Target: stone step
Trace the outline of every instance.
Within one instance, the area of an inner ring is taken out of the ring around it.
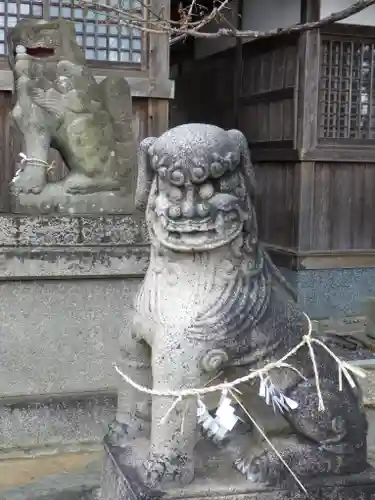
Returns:
[[[80,500],[93,498],[94,492],[99,488],[102,464],[103,450],[96,452],[63,454],[52,457],[37,457],[25,459],[0,460],[0,500],[37,500],[42,499],[49,500]]]
[[[44,454],[55,454],[64,451],[78,451],[83,446],[90,446],[101,445],[104,436],[109,424],[114,419],[117,396],[110,392],[85,393],[62,394],[34,397],[25,396],[0,398],[0,455],[7,455],[11,457]]]

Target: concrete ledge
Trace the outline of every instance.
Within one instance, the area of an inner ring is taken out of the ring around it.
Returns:
[[[349,316],[354,316],[363,315],[365,311],[365,302],[368,297],[375,295],[375,268],[330,269],[326,269],[302,270],[296,271],[280,267],[280,269],[295,289],[297,294],[299,303],[306,313],[313,319],[335,318]]]
[[[116,410],[117,396],[114,391],[99,391],[87,393],[45,395],[30,397],[26,396],[0,399],[0,452],[3,460],[7,455],[14,460],[15,456],[53,454],[69,451],[78,451],[82,445],[88,446],[101,445],[109,424],[113,420]]]
[[[68,247],[63,250],[59,248],[43,247],[28,249],[15,248],[11,250],[5,249],[0,254],[0,282],[5,280],[16,279],[70,278],[95,277],[142,277],[147,269],[149,255],[148,246],[128,246],[121,248],[98,248],[88,247],[84,248]]]
[[[0,215],[0,247],[27,247],[56,246],[63,247],[76,245],[81,247],[94,245],[117,246],[148,244],[148,236],[144,218],[139,214],[129,215],[91,216],[74,216],[68,217],[46,216]]]
[[[130,327],[133,301],[141,280],[135,279],[98,279],[50,280],[14,281],[3,281],[0,285],[0,397],[23,395],[57,394],[107,390],[117,386],[117,379],[113,364],[120,362],[118,349],[120,336],[127,335]]]

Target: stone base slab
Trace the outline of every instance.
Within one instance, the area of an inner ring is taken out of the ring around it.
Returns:
[[[16,213],[35,214],[99,214],[106,213],[112,214],[128,212],[132,210],[134,206],[134,196],[129,194],[128,190],[110,191],[106,191],[82,195],[78,194],[72,195],[65,192],[64,182],[48,183],[40,194],[24,193],[12,196],[12,211]]]
[[[46,216],[26,216],[6,215],[0,216],[0,280],[40,278],[112,276],[142,276],[147,268],[149,255],[148,236],[146,227],[142,214],[131,214],[133,215],[52,217]]]
[[[220,453],[210,453],[200,464],[196,472],[196,477],[193,483],[183,488],[175,488],[162,491],[151,490],[145,487],[140,480],[134,468],[126,466],[121,458],[121,450],[105,446],[105,454],[101,486],[101,500],[149,500],[153,499],[176,500],[190,499],[203,500],[207,499],[218,500],[314,500],[375,500],[375,469],[371,468],[361,474],[342,476],[318,477],[302,482],[308,494],[299,489],[296,484],[295,489],[285,490],[277,488],[270,488],[260,485],[252,485],[243,478]]]

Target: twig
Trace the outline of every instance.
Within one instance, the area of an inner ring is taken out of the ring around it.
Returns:
[[[192,12],[194,7],[196,3],[196,0],[192,0],[191,4],[189,8],[188,14],[189,18],[192,16]]]
[[[163,19],[159,16],[150,10],[149,6],[145,5],[148,11],[155,19],[146,19],[135,17],[124,9],[107,5],[103,3],[89,0],[79,0],[79,3],[108,14],[115,13],[118,17],[117,21],[121,24],[136,28],[145,32],[157,34],[163,34],[168,33],[182,36],[177,41],[189,36],[197,38],[215,38],[224,37],[247,38],[251,41],[260,39],[306,32],[317,29],[336,22],[341,21],[349,17],[362,11],[368,7],[375,4],[375,0],[358,0],[351,5],[340,11],[333,13],[318,21],[301,24],[297,24],[284,29],[277,28],[269,31],[239,30],[233,27],[227,28],[221,28],[214,32],[205,32],[201,31],[203,27],[217,17],[218,13],[223,9],[227,7],[229,0],[224,0],[219,7],[216,7],[206,16],[202,20],[193,22],[188,20],[176,21],[169,19]],[[152,25],[153,27],[146,26],[147,23]]]

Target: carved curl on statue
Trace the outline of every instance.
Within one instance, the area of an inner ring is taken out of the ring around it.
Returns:
[[[150,264],[136,303],[136,314],[131,336],[122,338],[123,370],[137,383],[160,391],[202,387],[220,371],[231,380],[279,359],[299,343],[308,330],[306,317],[296,303],[288,286],[259,244],[254,202],[255,190],[254,172],[246,139],[238,130],[225,131],[212,125],[190,124],[174,128],[157,138],[148,138],[141,143],[138,160],[139,173],[136,198],[139,206],[146,208],[146,217],[152,245]],[[286,396],[299,404],[277,418],[268,430],[278,439],[277,449],[285,461],[299,477],[361,471],[366,468],[366,442],[367,422],[361,403],[361,392],[344,381],[343,390],[339,391],[337,368],[325,350],[317,347],[316,354],[325,412],[319,412],[314,373],[307,348],[301,348],[289,361],[297,370],[283,367],[271,372],[272,383]],[[173,397],[154,397],[151,405],[145,394],[125,384],[120,388],[116,421],[110,428],[108,439],[119,446],[132,447],[133,439],[145,438],[149,444],[148,457],[139,469],[146,483],[160,487],[176,481],[185,484],[193,481],[197,452],[197,399],[191,398],[177,406],[164,418],[173,403]],[[239,471],[254,483],[280,484],[288,480],[289,474],[273,451],[265,451],[265,445],[255,445],[253,431],[236,426],[223,446],[227,446]],[[243,405],[253,414],[259,406],[259,397],[248,387],[241,388]]]
[[[129,195],[132,188],[131,175],[134,170],[136,151],[132,127],[132,116],[130,88],[124,77],[110,76],[98,84],[86,63],[84,54],[76,40],[74,23],[62,19],[51,21],[28,19],[20,22],[10,30],[8,39],[9,59],[15,82],[15,105],[11,114],[16,125],[22,134],[24,142],[24,159],[12,183],[12,192],[24,200],[26,205],[50,205],[43,210],[60,211],[54,205],[72,203],[72,196],[111,192]],[[50,147],[57,148],[70,172],[61,182],[48,183],[48,155]],[[103,202],[105,212],[105,195],[95,198]]]

